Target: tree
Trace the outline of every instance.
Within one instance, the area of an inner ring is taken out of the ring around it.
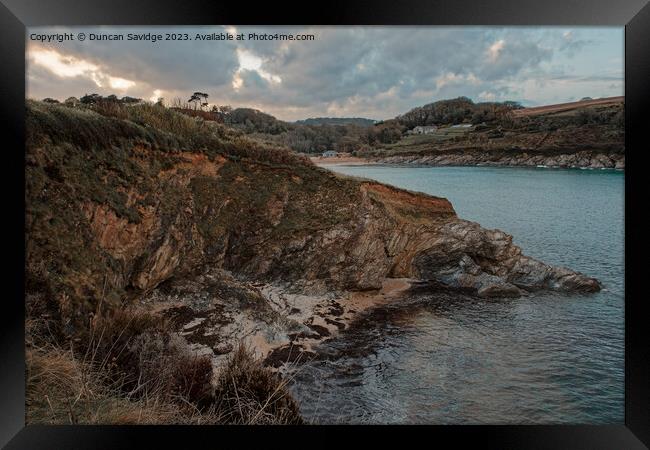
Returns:
[[[98,94],[95,93],[91,94],[87,94],[81,97],[79,101],[83,104],[93,104],[97,103],[102,100],[103,97]]]
[[[52,98],[47,97],[49,98],[44,98],[42,101],[46,103],[61,103],[57,100]]]
[[[142,101],[142,99],[138,98],[131,97],[127,96],[125,96],[119,101],[122,103],[138,103]]]
[[[208,94],[206,93],[198,92],[194,92],[188,101],[190,103],[194,103],[196,110],[196,105],[199,104],[201,109],[208,106],[207,97],[208,99]]]

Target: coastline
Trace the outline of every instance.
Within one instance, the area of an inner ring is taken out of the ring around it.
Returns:
[[[380,165],[406,167],[493,167],[526,168],[570,169],[593,170],[610,170],[625,171],[625,154],[616,154],[611,157],[605,154],[585,155],[581,153],[541,156],[530,156],[524,153],[517,157],[502,157],[492,158],[488,155],[461,154],[455,153],[451,154],[447,153],[434,156],[411,155],[405,156],[400,155],[384,157],[367,158],[355,157],[310,157],[311,162],[320,167],[337,166],[341,165],[352,166]]]
[[[377,163],[370,159],[358,157],[347,156],[341,157],[342,156],[329,157],[325,157],[320,156],[316,157],[309,157],[312,163],[318,166],[343,165],[372,165]]]
[[[314,348],[326,340],[334,338],[349,327],[363,312],[400,300],[403,294],[418,284],[416,280],[408,278],[384,278],[380,288],[366,291],[297,292],[289,285],[274,283],[249,283],[235,281],[231,274],[224,271],[214,271],[205,276],[173,286],[167,292],[156,289],[138,302],[138,307],[162,317],[166,317],[174,323],[176,336],[184,341],[196,354],[210,357],[216,369],[226,363],[237,342],[241,341],[259,358],[272,368],[277,369],[286,363],[290,364],[314,353]],[[199,293],[215,289],[207,280],[215,276],[230,278],[232,287],[248,291],[250,295],[256,295],[269,307],[255,312],[214,299],[210,300]]]
[[[598,279],[524,255],[509,234],[459,218],[448,199],[366,179],[342,176],[318,168],[292,152],[259,151],[236,140],[221,153],[207,155],[181,138],[165,151],[154,150],[176,123],[167,121],[160,108],[153,108],[149,120],[160,127],[143,132],[136,124],[91,116],[71,108],[28,102],[34,122],[34,139],[27,148],[29,185],[27,200],[31,243],[27,251],[29,284],[28,309],[34,318],[43,315],[42,300],[52,292],[64,292],[64,305],[75,304],[75,316],[66,308],[60,322],[71,331],[64,339],[87,339],[85,317],[110,328],[118,331],[132,316],[144,318],[130,331],[129,340],[146,342],[159,326],[163,353],[181,364],[185,354],[202,358],[207,387],[214,374],[223,373],[243,347],[258,371],[277,369],[314,356],[318,345],[344,333],[362,314],[378,306],[400,302],[401,295],[419,280],[485,298],[528,296],[528,292],[555,290],[562,292],[591,293],[602,289]],[[60,119],[63,130],[70,123],[98,126],[105,136],[114,136],[132,144],[132,151],[116,152],[108,141],[91,153],[67,152],[71,148],[89,148],[84,136],[51,134]],[[339,157],[311,159],[322,166],[382,164],[376,159]],[[120,363],[135,375],[143,369],[135,352]],[[102,162],[111,158],[123,172],[104,172]],[[57,318],[62,306],[45,304],[47,314]],[[69,204],[79,205],[68,214],[56,215]],[[78,223],[85,224],[84,233],[72,233]],[[188,119],[188,135],[199,125]],[[44,213],[61,220],[41,220]],[[96,306],[88,301],[88,295],[98,299]],[[109,346],[104,357],[111,358],[113,349]],[[108,197],[96,197],[97,192],[108,192]],[[57,248],[61,253],[54,255],[48,249]],[[53,142],[43,148],[35,143]],[[147,135],[146,145],[137,138]],[[138,111],[125,107],[124,114]],[[75,190],[63,189],[69,182]]]
[[[270,340],[262,333],[251,336],[245,340],[262,359],[270,366],[277,369],[287,363],[303,360],[303,355],[313,354],[314,347],[329,339],[335,338],[339,333],[345,330],[365,311],[397,301],[414,286],[415,280],[404,278],[385,278],[380,289],[369,291],[348,291],[329,296],[291,294],[273,285],[265,285],[261,290],[275,310],[289,318],[306,324],[313,333],[308,334],[300,333],[289,335],[288,339]]]

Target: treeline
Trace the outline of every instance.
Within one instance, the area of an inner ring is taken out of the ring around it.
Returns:
[[[207,94],[196,92],[186,103],[176,98],[168,108],[190,116],[220,123],[266,143],[286,147],[298,153],[315,154],[330,150],[352,153],[366,150],[377,145],[394,143],[400,140],[406,131],[418,125],[448,125],[465,122],[478,123],[492,123],[503,119],[511,109],[522,107],[514,102],[494,103],[474,103],[466,97],[435,102],[416,108],[396,118],[380,122],[362,118],[312,118],[292,123],[279,120],[271,115],[252,108],[233,108],[229,106],[214,106],[207,108]],[[114,109],[120,105],[147,103],[141,99],[127,96],[119,98],[115,95],[102,96],[94,93],[77,98],[71,97],[64,102],[68,106],[80,105],[93,107],[111,115],[124,114]],[[155,103],[159,106],[165,106],[165,100],[161,98]],[[60,103],[56,100],[47,98],[42,101],[50,103]]]
[[[220,122],[264,142],[285,146],[296,152],[309,154],[320,153],[329,150],[335,150],[341,152],[354,152],[365,146],[370,145],[385,137],[380,128],[364,126],[350,123],[346,124],[314,124],[292,123],[279,120],[271,115],[255,109],[247,108],[240,108],[232,109],[220,107],[214,109],[209,113],[218,115]],[[401,131],[397,134],[401,137]]]
[[[388,144],[400,139],[405,129],[397,124],[391,122],[371,127],[354,125],[300,125],[292,124],[288,126],[286,131],[275,136],[267,135],[258,136],[258,138],[269,140],[288,147],[298,152],[305,153],[320,153],[330,150],[352,153],[367,149],[378,143]]]
[[[262,140],[286,146],[297,152],[306,153],[319,153],[329,150],[354,153],[367,150],[375,145],[395,143],[401,139],[405,132],[417,126],[435,125],[440,126],[464,123],[498,125],[511,124],[510,110],[522,108],[520,104],[513,102],[493,102],[475,103],[467,97],[439,101],[415,108],[396,118],[374,123],[368,119],[324,118],[308,119],[291,123],[280,121],[274,117],[257,110],[241,108],[230,111],[224,115],[224,123]]]
[[[91,94],[86,94],[80,98],[72,97],[67,98],[63,103],[68,106],[73,106],[78,104],[85,105],[91,105],[103,103],[128,104],[142,103],[143,99],[127,96],[120,98],[113,94],[107,96],[103,96],[95,93]],[[49,97],[43,99],[42,102],[55,104],[62,103],[58,100]]]
[[[552,130],[569,125],[610,124],[622,129],[624,121],[623,108],[602,111],[589,109],[564,117],[551,117],[539,116],[515,119],[510,112],[523,107],[517,102],[484,102],[476,103],[466,97],[438,101],[418,107],[392,119],[378,122],[361,118],[313,118],[291,123],[280,120],[271,115],[252,108],[233,108],[229,106],[213,106],[207,109],[207,94],[195,93],[190,101],[196,96],[194,104],[175,99],[167,109],[177,111],[189,116],[223,124],[228,128],[271,146],[288,148],[298,153],[317,154],[330,150],[355,154],[371,150],[374,146],[396,143],[410,130],[417,126],[447,126],[464,123],[473,125],[484,124],[491,128],[537,130]],[[71,97],[64,104],[88,106],[101,111],[106,115],[124,115],[125,111],[118,107],[133,104],[152,104],[133,97],[102,96],[97,94],[87,94],[78,99]],[[157,106],[164,107],[165,103],[162,98],[155,102]],[[49,103],[60,103],[52,99],[43,99]]]
[[[523,108],[519,103],[507,101],[502,103],[496,102],[487,102],[475,103],[470,99],[466,97],[459,97],[455,99],[443,100],[428,104],[415,108],[404,114],[397,117],[396,120],[402,125],[410,129],[416,126],[447,125],[466,123],[478,124],[484,122],[488,124],[498,122],[507,117],[509,112],[513,110]]]
[[[255,109],[249,108],[235,108],[237,109],[227,110],[220,113],[225,124],[241,130],[247,134],[258,133],[277,135],[286,132],[291,124],[279,120],[271,115]]]

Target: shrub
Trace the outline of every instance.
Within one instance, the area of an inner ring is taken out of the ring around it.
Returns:
[[[177,339],[171,334],[167,323],[160,317],[144,312],[122,309],[117,309],[107,315],[97,315],[91,322],[89,334],[81,337],[80,354],[82,360],[96,367],[98,371],[106,373],[113,383],[118,383],[123,391],[137,397],[154,395],[170,400],[174,397],[179,397],[198,405],[205,405],[211,395],[212,365],[209,358],[195,356]]]
[[[215,395],[215,403],[218,409],[223,412],[222,418],[226,423],[241,424],[299,424],[303,423],[297,404],[288,391],[286,380],[281,379],[276,373],[263,365],[245,345],[240,344],[230,357],[226,365],[219,374]]]
[[[30,348],[26,353],[26,420],[28,424],[177,424],[193,424],[218,423],[218,417],[209,411],[202,413],[191,405],[183,403],[171,403],[155,396],[137,398],[125,394],[118,385],[111,383],[106,374],[89,364],[78,361],[70,350],[65,350],[60,347]]]

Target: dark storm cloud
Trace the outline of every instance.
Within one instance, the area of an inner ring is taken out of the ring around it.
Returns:
[[[257,107],[283,118],[291,119],[316,115],[362,115],[374,118],[390,117],[416,106],[443,98],[464,95],[477,101],[514,99],[513,95],[524,95],[522,85],[529,85],[552,67],[565,67],[556,60],[563,54],[584,53],[594,42],[564,30],[507,29],[467,27],[236,27],[236,32],[314,34],[316,40],[287,42],[273,41],[167,41],[154,44],[147,42],[75,42],[52,44],[46,47],[98,66],[98,73],[75,76],[58,76],[41,65],[30,63],[29,92],[37,96],[59,96],[80,95],[79,91],[93,88],[93,78],[119,77],[134,82],[122,92],[148,98],[156,91],[166,97],[185,97],[195,90],[208,92],[213,103]],[[224,27],[155,28],[151,27],[109,27],[103,28],[74,28],[73,32],[136,33],[199,33],[224,32]],[[94,90],[108,92],[111,88],[106,82]],[[543,103],[545,94],[540,94],[536,100]],[[531,92],[525,92],[526,99],[531,97]]]

